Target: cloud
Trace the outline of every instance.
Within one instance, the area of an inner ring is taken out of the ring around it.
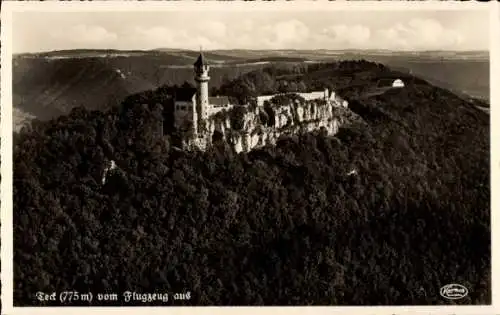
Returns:
[[[310,30],[303,22],[296,20],[287,20],[269,24],[271,23],[260,24],[251,19],[245,19],[238,23],[234,24],[229,27],[224,23],[211,21],[199,24],[200,26],[194,28],[190,28],[182,39],[182,42],[186,44],[183,47],[189,48],[186,45],[197,48],[201,45],[207,49],[241,48],[245,49],[269,49],[292,48],[299,47],[305,43],[307,44],[310,36]]]
[[[199,30],[200,31],[207,36],[219,38],[226,36],[226,26],[224,23],[217,21],[206,21],[208,22],[198,24],[200,25]]]
[[[220,42],[213,39],[214,35],[204,32],[192,31],[175,29],[161,26],[156,26],[152,27],[137,27],[132,30],[126,42],[135,46],[147,49],[162,48],[184,48],[198,50],[201,46],[205,49],[218,49],[226,47]],[[220,36],[220,30],[218,30],[219,34]]]
[[[365,44],[369,40],[371,36],[371,32],[369,28],[365,26],[361,25],[349,25],[341,24],[339,25],[333,25],[326,28],[321,33],[323,40],[337,44],[344,44],[348,46],[356,46]]]
[[[254,26],[254,24],[253,20],[249,19],[244,19],[240,25],[242,30],[247,32],[253,30]]]
[[[80,24],[63,29],[59,29],[51,33],[52,37],[57,40],[68,41],[84,45],[103,44],[108,44],[118,38],[117,34],[109,31],[101,26]]]
[[[139,26],[134,28],[128,36],[131,43],[138,45],[143,45],[147,48],[167,47],[173,43],[174,43],[176,38],[179,34],[168,28],[159,26],[149,27],[141,27]]]
[[[250,49],[341,49],[347,48],[370,49],[418,50],[425,49],[489,49],[488,29],[489,21],[487,13],[482,13],[446,11],[439,14],[435,12],[406,12],[402,11],[378,12],[340,12],[333,14],[329,12],[284,12],[245,11],[237,12],[181,12],[152,12],[141,14],[129,13],[119,14],[86,12],[88,13],[37,15],[30,13],[16,13],[13,26],[15,51],[39,51],[57,49],[90,48],[145,49],[161,47],[184,48],[199,50],[200,45],[207,49],[231,49],[235,48]]]
[[[378,38],[389,46],[394,49],[435,49],[454,48],[463,42],[461,34],[453,30],[444,28],[439,22],[431,19],[413,19],[405,23],[399,23],[389,28],[378,30]]]
[[[129,29],[115,33],[102,26],[81,24],[61,29],[52,33],[53,39],[59,43],[70,42],[79,47],[99,48],[116,47],[123,49],[150,49],[162,47],[191,49],[198,50],[201,46],[206,50],[215,49],[239,48],[246,49],[349,49],[353,48],[362,49],[378,49],[382,48],[398,50],[447,49],[457,49],[464,41],[463,36],[455,30],[446,28],[436,20],[430,19],[415,18],[407,21],[401,21],[385,27],[377,28],[365,23],[352,23],[347,22],[322,26],[317,30],[299,19],[292,19],[270,22],[247,18],[237,23],[227,24],[219,20],[208,20],[182,26],[177,23],[135,26],[131,25]]]
[[[320,48],[341,49],[358,48],[356,49],[384,48],[397,50],[401,49],[407,50],[455,48],[463,41],[458,32],[445,28],[437,21],[430,19],[413,19],[406,22],[397,23],[389,27],[374,29],[362,24],[349,25],[348,23],[329,25],[317,31],[313,31],[304,22],[295,19],[280,21],[270,24],[259,24],[249,19],[242,21],[233,27],[229,27],[220,21],[206,21],[190,27],[181,28],[172,26],[137,27],[132,31],[126,42],[133,42],[135,46],[147,48],[169,47],[176,48],[184,48],[197,50],[201,46],[205,49],[244,48],[251,49],[287,49],[291,48],[304,49],[316,49]]]
[[[284,21],[268,26],[262,28],[256,32],[260,35],[255,39],[262,38],[266,46],[276,48],[282,48],[286,46],[290,47],[293,44],[302,43],[308,39],[310,33],[309,29],[303,22],[296,20],[291,20],[287,21]]]

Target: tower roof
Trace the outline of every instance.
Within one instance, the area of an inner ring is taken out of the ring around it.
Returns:
[[[203,54],[200,50],[200,54],[197,59],[195,63],[194,62],[194,66],[198,68],[203,66],[207,65]]]

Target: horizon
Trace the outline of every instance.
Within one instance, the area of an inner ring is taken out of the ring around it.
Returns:
[[[372,51],[382,51],[398,53],[423,53],[442,52],[465,53],[473,52],[474,53],[490,53],[489,49],[472,49],[464,50],[442,49],[414,50],[373,49],[364,49],[360,48],[346,49],[330,49],[326,48],[308,49],[295,49],[291,48],[277,49],[259,49],[231,48],[229,49],[202,49],[202,52],[240,51],[267,51],[271,52],[288,51],[295,51],[299,52],[304,51],[308,51],[312,52],[317,51],[342,52],[365,51],[367,52]],[[142,49],[127,49],[105,48],[87,48],[59,49],[31,52],[27,51],[13,53],[13,55],[34,54],[42,54],[62,52],[87,51],[104,51],[133,52],[154,52],[152,51],[161,52],[199,52],[200,50],[181,48],[159,47],[160,48]]]
[[[248,11],[235,10],[230,12],[221,11],[107,12],[39,12],[25,11],[13,13],[12,33],[13,37],[13,53],[20,54],[70,50],[146,50],[166,49],[160,47],[176,47],[171,49],[197,51],[201,45],[205,51],[238,50],[295,50],[299,51],[326,50],[330,51],[355,50],[380,50],[409,52],[432,51],[489,51],[489,14],[488,10],[406,11],[267,11]]]

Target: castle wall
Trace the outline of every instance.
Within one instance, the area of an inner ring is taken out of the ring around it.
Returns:
[[[324,129],[328,135],[333,135],[337,133],[340,126],[348,122],[349,110],[342,107],[342,103],[337,102],[327,103],[321,103],[314,101],[310,101],[303,104],[291,103],[289,105],[273,108],[273,112],[275,119],[275,126],[267,126],[263,124],[260,117],[264,110],[258,107],[244,114],[243,119],[243,127],[241,131],[236,131],[232,129],[229,115],[219,116],[211,116],[207,121],[207,125],[208,133],[204,139],[203,147],[210,145],[211,137],[216,131],[221,133],[226,141],[234,148],[236,152],[246,152],[256,148],[264,146],[268,144],[275,145],[277,140],[283,136],[315,131]]]
[[[209,106],[208,111],[208,116],[211,116],[221,111],[225,110],[229,110],[235,106],[231,105],[228,105],[230,106],[219,107]]]
[[[260,108],[261,107],[263,106],[265,101],[269,101],[271,99],[275,96],[277,95],[264,95],[262,96],[258,96],[257,99],[257,104]]]
[[[295,93],[303,98],[307,101],[323,99],[321,100],[328,100],[332,101],[335,100],[335,92],[329,93],[328,89],[323,90],[325,91],[317,91],[306,93]],[[257,99],[257,105],[261,107],[263,106],[265,101],[268,101],[280,94],[276,94],[272,95],[268,95],[258,96]]]
[[[321,99],[325,99],[327,96],[324,91],[314,91],[316,92],[304,93],[296,93],[308,101],[309,100]]]

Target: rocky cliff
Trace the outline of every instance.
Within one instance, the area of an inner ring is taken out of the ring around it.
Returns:
[[[230,110],[220,112],[210,117],[205,123],[205,131],[202,138],[191,140],[187,145],[192,148],[196,147],[203,149],[211,145],[214,141],[221,140],[225,141],[233,147],[236,152],[247,152],[253,149],[267,145],[274,145],[280,137],[307,132],[324,130],[329,136],[337,133],[340,126],[348,124],[360,118],[348,109],[346,101],[327,102],[320,100],[309,101],[289,100],[285,105],[268,104],[261,107],[236,107]]]

